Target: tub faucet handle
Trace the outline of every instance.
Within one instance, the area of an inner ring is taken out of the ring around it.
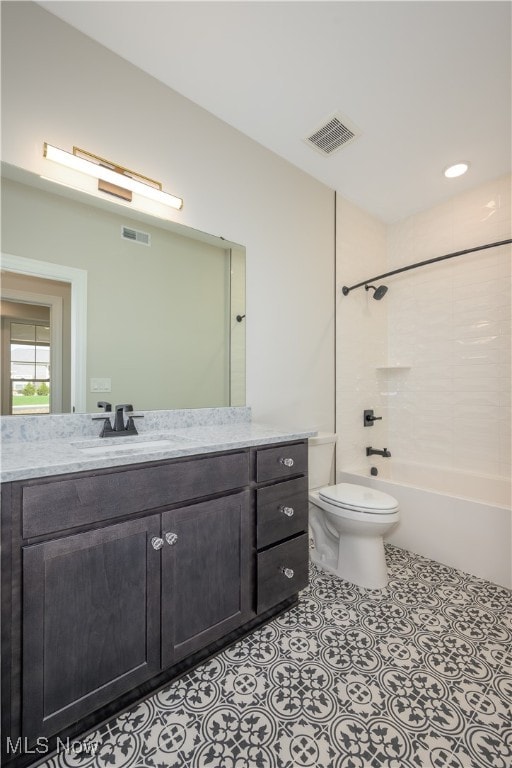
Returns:
[[[373,422],[377,420],[382,420],[382,417],[375,417],[373,409],[368,409],[363,411],[363,421],[365,427],[373,426]]]

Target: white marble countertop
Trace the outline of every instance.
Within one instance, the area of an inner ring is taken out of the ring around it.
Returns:
[[[95,422],[95,435],[70,435],[47,440],[10,439],[2,443],[2,463],[0,476],[1,482],[7,482],[90,470],[241,448],[303,439],[316,435],[315,431],[286,431],[250,421],[231,421],[227,423],[198,423],[187,426],[179,426],[144,430],[133,436],[98,438],[98,422]]]

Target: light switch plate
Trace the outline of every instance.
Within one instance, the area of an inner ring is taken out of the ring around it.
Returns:
[[[111,378],[90,378],[90,392],[111,392]]]

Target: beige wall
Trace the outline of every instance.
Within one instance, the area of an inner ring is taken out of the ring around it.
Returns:
[[[231,267],[230,286],[231,291],[230,302],[230,402],[232,406],[240,406],[245,405],[246,379],[245,340],[246,318],[242,316],[246,315],[246,286],[245,253],[242,248],[232,247],[230,254]],[[244,319],[238,321],[237,316]]]
[[[43,144],[44,140],[69,151],[76,144],[162,181],[164,189],[184,197],[184,210],[173,214],[176,221],[245,245],[247,250],[247,400],[256,419],[290,427],[309,427],[332,431],[334,414],[334,192],[221,121],[31,3],[2,3],[2,160],[38,173],[44,173]]]

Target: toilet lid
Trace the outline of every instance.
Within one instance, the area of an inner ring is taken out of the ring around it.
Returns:
[[[336,485],[325,487],[319,490],[319,497],[325,501],[336,506],[375,514],[382,513],[390,513],[398,510],[398,503],[396,499],[388,494],[368,487],[350,483],[340,483]]]

